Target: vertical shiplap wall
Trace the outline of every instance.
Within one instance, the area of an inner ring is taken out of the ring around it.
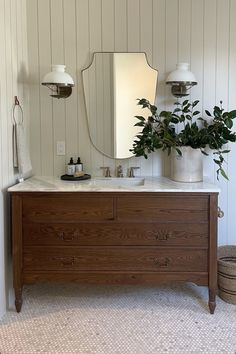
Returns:
[[[1,45],[0,66],[0,190],[0,285],[0,318],[5,311],[8,295],[8,291],[11,287],[11,282],[12,278],[10,269],[10,243],[9,224],[10,220],[9,197],[7,194],[7,187],[15,183],[16,179],[13,167],[12,152],[12,109],[14,100],[14,96],[18,96],[25,113],[24,118],[27,129],[28,127],[28,106],[29,102],[27,86],[27,54],[27,33],[26,10],[26,0],[0,0],[0,41]]]
[[[236,107],[234,84],[236,80],[236,42],[234,36],[236,29],[235,25],[236,5],[234,0],[59,0],[27,0],[27,6],[30,84],[31,134],[31,150],[35,174],[43,175],[59,175],[64,173],[65,164],[70,156],[81,156],[87,172],[97,175],[101,174],[100,166],[110,165],[113,174],[117,165],[121,163],[125,170],[129,165],[141,166],[141,175],[169,175],[169,162],[160,152],[156,152],[147,160],[135,158],[120,161],[110,159],[99,153],[90,142],[85,114],[84,98],[81,82],[81,70],[89,64],[94,51],[142,51],[146,52],[150,64],[159,70],[159,83],[156,101],[160,108],[172,109],[174,100],[164,82],[167,74],[174,69],[177,62],[184,61],[190,62],[192,71],[196,74],[199,85],[192,89],[191,99],[200,99],[200,110],[211,109],[223,99],[225,109],[232,109]],[[235,160],[236,156],[236,147],[232,144],[232,152],[228,157],[227,169],[231,181],[216,181],[214,165],[210,157],[204,159],[204,172],[212,182],[218,183],[222,190],[220,197],[220,206],[224,209],[225,217],[219,221],[219,239],[221,244],[236,244],[236,235],[235,208],[236,190],[235,186],[236,176]],[[49,71],[51,63],[65,63],[76,84],[71,97],[64,101],[51,99],[46,88],[39,85],[43,75]],[[56,156],[56,141],[66,140],[66,157]]]

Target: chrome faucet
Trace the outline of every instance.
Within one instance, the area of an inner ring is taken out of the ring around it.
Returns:
[[[117,177],[123,177],[123,169],[121,165],[120,164],[117,168]]]
[[[104,176],[107,177],[111,177],[110,171],[110,167],[99,167],[104,170]]]
[[[135,177],[134,172],[135,169],[140,169],[140,167],[130,167],[129,172],[129,177]]]

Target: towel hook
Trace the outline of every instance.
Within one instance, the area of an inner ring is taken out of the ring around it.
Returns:
[[[17,97],[18,96],[14,96],[15,100],[15,105],[20,105],[19,101]]]

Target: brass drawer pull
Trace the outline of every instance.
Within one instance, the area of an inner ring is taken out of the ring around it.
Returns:
[[[163,257],[159,258],[155,258],[154,260],[155,264],[156,265],[161,268],[167,268],[169,266],[170,262],[170,258],[166,257],[165,258]]]
[[[74,231],[73,233],[69,233],[69,234],[63,231],[59,231],[61,232],[58,232],[58,238],[59,238],[64,241],[67,242],[72,241],[78,236],[78,232]]]
[[[169,239],[172,235],[172,232],[168,231],[170,232],[161,230],[155,233],[155,239],[161,241],[165,241]]]

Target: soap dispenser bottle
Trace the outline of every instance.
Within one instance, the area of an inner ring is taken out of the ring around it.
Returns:
[[[79,156],[75,165],[75,172],[82,172],[83,170],[83,165],[80,158]]]
[[[67,175],[74,175],[75,171],[75,165],[73,161],[73,159],[71,156],[70,161],[67,165]]]

